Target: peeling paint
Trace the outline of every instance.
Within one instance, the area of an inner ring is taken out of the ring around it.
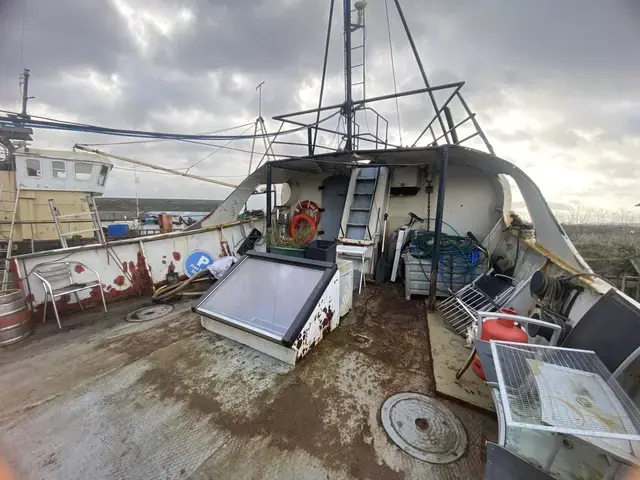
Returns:
[[[173,253],[173,259],[176,261],[180,261],[181,257],[181,254],[179,252],[175,251]]]
[[[296,351],[297,362],[308,353],[312,349],[319,344],[326,335],[337,327],[339,322],[339,315],[335,315],[339,310],[339,272],[336,273],[319,301],[302,331],[292,346]]]
[[[74,270],[75,272],[79,274],[84,272],[85,270],[82,264],[76,264]]]

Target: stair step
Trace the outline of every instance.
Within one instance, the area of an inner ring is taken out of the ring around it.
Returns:
[[[358,227],[367,227],[367,224],[357,223],[349,223],[351,222],[347,223],[347,226]]]
[[[350,211],[356,211],[369,212],[370,210],[370,208],[361,208],[351,207]]]
[[[368,196],[372,196],[373,195],[372,193],[368,193],[354,192],[354,195],[359,195],[364,196],[364,195]]]

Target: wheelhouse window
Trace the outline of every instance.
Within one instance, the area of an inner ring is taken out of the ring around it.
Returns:
[[[33,177],[40,178],[41,176],[40,160],[31,158],[27,158],[25,162],[26,168],[26,173],[27,177]]]
[[[54,179],[67,179],[66,163],[64,161],[54,160],[52,162],[52,175]]]
[[[75,180],[86,181],[90,180],[93,172],[94,165],[88,163],[80,162],[76,162],[74,165],[74,170]]]
[[[109,167],[107,166],[101,166],[98,179],[98,185],[100,186],[104,186],[106,182],[107,175],[109,171]]]

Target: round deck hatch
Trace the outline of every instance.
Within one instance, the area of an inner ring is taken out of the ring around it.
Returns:
[[[448,409],[435,400],[420,394],[407,392],[394,395],[388,398],[383,405],[381,412],[382,423],[388,435],[402,450],[416,458],[429,463],[442,464],[453,462],[462,456],[466,450],[467,442],[466,432],[458,418]]]
[[[173,305],[159,304],[146,307],[143,307],[127,314],[126,321],[131,322],[143,322],[153,320],[159,318],[172,312],[174,308]]]

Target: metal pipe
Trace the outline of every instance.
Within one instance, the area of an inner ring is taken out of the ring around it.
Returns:
[[[108,153],[95,149],[91,149],[82,145],[76,144],[73,148],[80,150],[96,154],[130,163],[147,167],[157,170],[163,171],[177,175],[219,185],[236,188],[238,185],[228,183],[208,178],[190,174],[188,174],[175,170],[164,167],[118,155]]]
[[[344,43],[345,53],[345,99],[344,110],[346,130],[346,136],[345,151],[352,151],[352,114],[353,110],[352,99],[352,85],[351,68],[352,64],[351,53],[351,0],[343,0]]]
[[[21,117],[28,117],[27,110],[27,103],[30,98],[28,95],[28,89],[30,73],[30,70],[25,68],[22,75],[22,106]]]
[[[312,126],[307,129],[308,151],[308,155],[313,157],[315,145],[313,142],[312,137],[313,139],[312,130]]]
[[[476,136],[480,135],[480,133],[481,132],[477,131],[464,138],[458,142],[456,143],[460,144]]]
[[[455,95],[459,92],[462,86],[455,88],[454,90],[440,108],[436,112],[436,114],[431,120],[418,137],[413,143],[412,147],[416,146],[417,142],[421,139],[428,129],[431,129],[432,136],[433,136],[435,140],[435,135],[432,128],[431,128],[433,123],[437,118],[441,120],[440,114],[441,114],[451,101]],[[447,143],[450,143],[446,133],[446,130],[443,126],[443,134]]]
[[[427,87],[403,92],[384,95],[367,99],[353,101],[351,106],[355,107],[361,105],[380,101],[423,93],[450,89],[451,88],[462,88],[465,84],[464,80],[459,82],[456,82],[439,85],[431,87]],[[320,111],[324,111],[341,108],[345,104],[334,104],[336,105],[325,106],[320,108],[316,108],[290,113],[271,117],[275,120],[281,121],[284,119],[289,117],[303,115]]]
[[[476,119],[474,114],[472,121],[478,133],[485,144],[489,152],[493,155],[496,155],[492,146],[489,142],[482,129]],[[472,115],[472,113],[466,102],[458,91],[457,95],[463,107],[466,111],[468,115]]]
[[[445,134],[451,132],[451,139],[454,144],[458,144],[458,136],[453,121],[451,110],[449,106],[445,106],[444,111],[446,122],[447,122],[448,130]]]
[[[461,126],[472,118],[475,114],[470,115],[472,116],[467,116],[466,118],[459,122],[453,127],[454,129],[459,127]],[[438,143],[436,142],[444,136],[442,134],[439,138],[434,138],[434,140],[428,145],[431,146]],[[457,142],[460,143],[462,142]]]
[[[394,0],[397,9],[402,23],[411,46],[415,59],[417,63],[426,87],[430,87],[430,86],[424,67],[422,63],[414,41],[409,29],[407,22],[399,2],[399,0]],[[431,90],[429,94],[434,111],[438,112],[438,108],[437,103]],[[439,113],[435,113],[438,119],[443,133],[445,130],[445,126]],[[449,138],[445,135],[445,139],[449,144]]]
[[[266,228],[267,248],[267,252],[269,252],[269,242],[271,239],[271,234],[272,220],[271,216],[272,204],[271,192],[272,184],[272,165],[269,160],[266,164],[266,215],[265,224]]]
[[[440,163],[440,168],[435,223],[435,233],[433,255],[431,259],[430,286],[429,287],[429,305],[431,309],[435,307],[437,287],[438,270],[439,266],[444,206],[446,179],[446,175],[448,163],[448,146],[442,146],[439,150],[441,156]]]
[[[328,57],[331,36],[332,22],[335,0],[331,0],[329,14],[327,32],[324,55],[323,67],[322,71],[321,82],[318,105],[318,109],[322,108],[322,103],[326,76]],[[314,135],[313,142],[314,149],[317,142],[317,138],[318,132],[317,126],[320,121],[320,110],[318,110],[316,121],[316,127]]]

